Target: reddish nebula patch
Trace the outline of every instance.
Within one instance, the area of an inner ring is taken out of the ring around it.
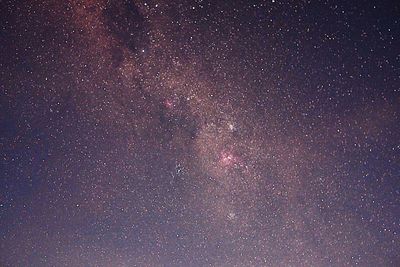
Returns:
[[[167,99],[164,101],[164,105],[167,109],[171,109],[175,107],[175,101],[174,101],[171,99]]]
[[[239,163],[239,158],[232,153],[233,152],[223,151],[220,156],[220,164],[225,167],[231,167]]]

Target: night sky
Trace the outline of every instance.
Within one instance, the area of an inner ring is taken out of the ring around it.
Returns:
[[[150,0],[70,0],[14,1],[0,1],[0,267],[61,266],[81,267],[180,266],[400,266],[400,1],[350,1]]]

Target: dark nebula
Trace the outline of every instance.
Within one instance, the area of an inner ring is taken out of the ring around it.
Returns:
[[[0,126],[0,266],[83,266],[119,267],[131,266],[400,266],[400,1],[326,1],[148,0],[73,0],[1,1]]]

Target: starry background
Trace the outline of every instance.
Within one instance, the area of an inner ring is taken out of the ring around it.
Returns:
[[[0,119],[0,266],[370,266],[400,266],[400,93],[400,3],[396,1],[220,1],[69,0],[21,1],[1,0]]]

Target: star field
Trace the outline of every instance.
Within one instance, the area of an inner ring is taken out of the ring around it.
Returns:
[[[400,5],[395,1],[292,1],[121,0],[14,1],[1,1],[0,120],[0,266],[99,266],[103,267],[146,266],[400,266],[400,229]]]

